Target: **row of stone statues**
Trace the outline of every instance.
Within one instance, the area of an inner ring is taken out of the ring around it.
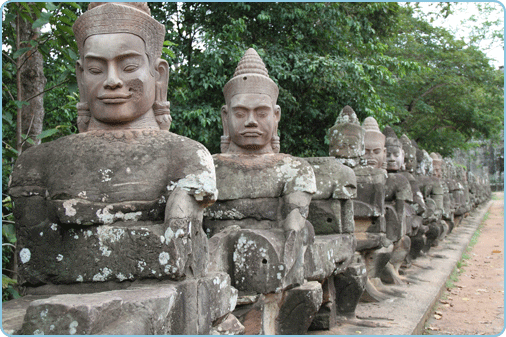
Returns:
[[[343,319],[353,322],[357,301],[380,301],[399,294],[384,283],[404,283],[407,276],[400,275],[400,269],[441,241],[471,209],[489,197],[488,183],[434,153],[429,155],[404,135],[399,139],[389,126],[381,132],[375,119],[368,116],[361,126],[352,107],[346,106],[329,132],[329,157],[299,158],[280,153],[278,129],[282,109],[276,104],[279,90],[256,51],[249,48],[239,63],[233,77],[224,87],[225,104],[221,110],[224,133],[221,139],[221,153],[212,156],[202,144],[169,132],[171,117],[166,99],[169,67],[160,57],[165,27],[152,18],[146,3],[93,3],[73,26],[81,56],[76,66],[81,100],[78,106],[79,133],[34,147],[23,153],[16,162],[9,186],[14,202],[18,241],[19,281],[32,296],[43,296],[29,304],[19,334],[197,334],[242,332],[248,334],[303,334],[309,329],[327,329]]]

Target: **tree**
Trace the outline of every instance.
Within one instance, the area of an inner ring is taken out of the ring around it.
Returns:
[[[428,22],[413,17],[410,9],[405,9],[396,39],[390,40],[387,54],[401,60],[416,61],[421,67],[421,71],[402,78],[392,86],[382,90],[382,96],[394,106],[399,120],[392,125],[399,134],[406,133],[410,138],[415,139],[420,146],[430,152],[435,151],[450,157],[455,148],[467,148],[470,139],[497,137],[503,128],[503,73],[493,68],[485,54],[475,47],[455,38],[449,31],[431,26]]]

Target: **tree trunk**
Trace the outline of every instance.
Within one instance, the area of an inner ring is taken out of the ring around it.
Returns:
[[[18,58],[18,101],[25,101],[29,99],[29,105],[23,105],[19,111],[22,117],[18,119],[18,124],[21,120],[21,127],[18,126],[18,131],[26,135],[33,140],[35,144],[39,144],[40,140],[35,139],[42,131],[44,114],[43,100],[44,94],[36,95],[43,92],[47,81],[43,72],[43,57],[37,49],[33,49]],[[39,29],[32,29],[32,24],[19,16],[17,22],[18,42],[18,48],[30,47],[30,44],[20,42],[33,40],[36,41],[39,35]],[[18,134],[18,151],[25,150],[32,145],[25,141],[20,149],[21,144],[19,142],[22,136]],[[33,19],[36,19],[34,15]]]

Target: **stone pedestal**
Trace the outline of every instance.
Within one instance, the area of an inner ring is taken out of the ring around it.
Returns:
[[[6,326],[4,321],[4,331],[11,331],[15,334],[62,334],[66,335],[103,334],[115,334],[119,335],[132,334],[140,335],[157,334],[209,334],[213,322],[231,312],[235,307],[237,299],[237,290],[231,287],[229,276],[224,273],[215,273],[199,279],[189,279],[181,282],[159,281],[133,285],[127,289],[85,294],[67,294],[33,297],[33,301],[27,302],[22,299],[10,301],[3,306],[3,315],[8,317],[10,312],[17,312],[19,316],[24,315],[23,321]],[[15,301],[25,303],[20,307]]]

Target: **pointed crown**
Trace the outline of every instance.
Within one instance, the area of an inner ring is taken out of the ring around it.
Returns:
[[[385,146],[394,146],[401,147],[402,149],[402,144],[401,142],[396,135],[394,130],[389,126],[386,126],[383,131],[384,136],[385,134],[386,139]]]
[[[146,2],[123,2],[119,3],[98,2],[89,4],[88,10],[77,19],[73,26],[73,29],[79,50],[82,51],[84,46],[85,40],[92,35],[122,33],[129,33],[140,37],[146,43],[146,51],[150,58],[150,63],[161,57],[163,44],[165,35],[165,26],[151,17],[151,14]]]
[[[430,154],[431,159],[432,157],[433,163],[439,164],[437,163],[442,164],[442,158],[440,154],[433,152]]]
[[[276,103],[279,92],[278,87],[273,80],[269,77],[267,69],[264,63],[258,54],[253,48],[249,48],[239,62],[232,78],[225,85],[223,91],[227,105],[229,104],[232,97],[237,94],[243,94],[247,93],[258,94],[265,94],[271,97],[273,104]]]
[[[377,121],[372,117],[368,117],[364,120],[363,125],[364,130],[365,128],[365,139],[373,142],[377,142],[383,144],[384,147],[385,141],[385,137],[381,132],[378,125]]]

